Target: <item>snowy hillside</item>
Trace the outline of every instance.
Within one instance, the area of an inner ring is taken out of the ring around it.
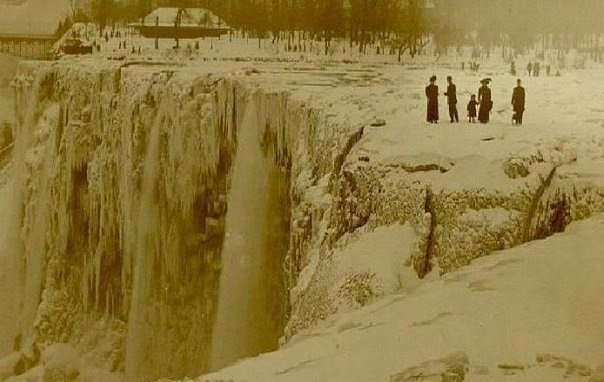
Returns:
[[[451,273],[439,280],[428,281],[408,291],[385,298],[358,311],[333,317],[318,327],[298,335],[279,351],[241,362],[221,372],[196,379],[196,381],[397,381],[601,381],[604,376],[604,303],[601,297],[604,292],[604,285],[599,281],[604,271],[604,217],[600,216],[584,222],[573,224],[566,233],[499,253],[476,261],[462,270]],[[381,240],[372,244],[379,248]]]

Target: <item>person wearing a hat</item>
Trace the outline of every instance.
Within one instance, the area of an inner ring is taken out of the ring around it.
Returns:
[[[447,81],[448,83],[447,92],[443,94],[448,97],[447,98],[449,109],[450,122],[452,123],[456,122],[457,124],[459,121],[457,107],[456,86],[453,84],[451,76],[447,76]]]
[[[427,109],[427,123],[438,123],[439,116],[438,103],[438,88],[435,84],[437,77],[433,75],[430,79],[430,84],[426,87],[425,92],[428,100]]]
[[[478,114],[478,118],[479,122],[485,124],[489,122],[491,109],[492,111],[493,104],[491,96],[491,90],[488,86],[490,79],[486,78],[480,81],[482,85],[478,91],[478,101],[480,105]]]
[[[523,115],[525,108],[525,89],[521,85],[521,81],[519,78],[517,81],[517,87],[514,88],[513,92],[512,101],[511,101],[513,108],[514,113],[513,116],[513,123],[515,124],[522,125]]]

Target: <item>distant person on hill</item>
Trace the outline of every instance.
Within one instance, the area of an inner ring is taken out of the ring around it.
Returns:
[[[478,91],[478,101],[480,105],[478,114],[478,118],[479,122],[485,124],[489,122],[490,118],[490,113],[492,109],[493,105],[491,94],[491,90],[488,86],[491,80],[488,77],[480,81],[482,85]]]
[[[437,79],[437,77],[433,75],[430,79],[430,83],[425,89],[425,93],[428,100],[427,109],[427,122],[432,124],[438,123],[439,116],[438,103],[438,87],[435,83]]]
[[[447,100],[449,109],[450,123],[458,123],[459,121],[458,113],[457,108],[457,104],[456,87],[453,83],[451,76],[447,76],[447,83],[448,81],[447,92],[443,94],[447,96]]]
[[[514,113],[512,118],[513,123],[518,125],[522,125],[523,115],[525,108],[525,89],[521,85],[521,81],[519,78],[517,81],[517,85],[514,89],[511,103],[512,103]]]
[[[474,123],[476,122],[477,110],[478,103],[476,100],[476,95],[472,93],[471,98],[471,99],[468,104],[467,107],[469,121],[470,123]]]
[[[533,66],[531,62],[529,60],[528,66],[527,64],[527,68],[528,76],[530,77],[532,73]]]

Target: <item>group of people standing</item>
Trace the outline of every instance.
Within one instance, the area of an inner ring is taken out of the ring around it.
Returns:
[[[533,63],[529,61],[527,65],[527,70],[529,78],[530,76],[539,77],[540,73],[541,67],[540,63],[538,62]],[[551,64],[550,66],[549,64],[545,66],[546,75],[549,77],[551,74]],[[558,71],[557,76],[559,76],[559,72]]]
[[[483,78],[478,93],[478,99],[473,93],[467,107],[469,123],[475,123],[477,116],[479,122],[485,124],[489,122],[493,104],[491,90],[489,86],[491,78]],[[433,75],[430,79],[430,84],[426,87],[425,93],[428,100],[427,111],[427,122],[433,124],[438,123],[439,117],[438,99],[439,95],[438,87],[436,84],[437,77]],[[525,91],[521,84],[521,80],[517,79],[517,87],[513,90],[512,103],[514,114],[512,120],[514,124],[522,124],[522,121],[525,108]],[[459,119],[457,107],[457,90],[455,85],[451,76],[447,76],[447,90],[444,94],[447,98],[450,121],[452,123],[458,123]]]
[[[534,62],[529,61],[526,68],[528,76],[539,77],[541,69],[541,64],[538,62]],[[510,64],[510,74],[516,77],[516,64],[514,60]],[[545,72],[548,77],[553,74],[551,72],[552,70],[551,65],[547,64],[545,67]],[[560,77],[561,75],[558,69],[555,74],[556,77]]]

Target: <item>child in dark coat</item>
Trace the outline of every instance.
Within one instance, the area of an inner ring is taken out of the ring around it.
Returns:
[[[476,95],[471,95],[471,99],[468,104],[467,108],[469,121],[471,123],[476,123],[475,119],[477,115],[477,107],[478,103],[476,100]]]

